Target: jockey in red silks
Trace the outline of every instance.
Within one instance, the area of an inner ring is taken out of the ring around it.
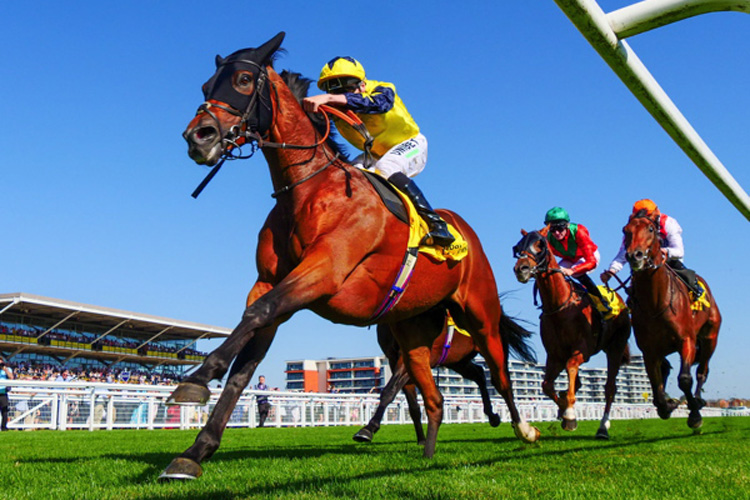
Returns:
[[[588,274],[595,269],[600,260],[600,256],[597,245],[592,241],[588,230],[583,224],[570,223],[570,217],[567,211],[560,207],[554,207],[545,214],[545,225],[549,225],[547,238],[554,255],[561,258],[559,264],[563,274],[576,279],[585,287],[586,291],[600,299],[605,308],[610,309],[608,302],[603,296],[596,285]]]
[[[683,262],[684,254],[684,247],[681,226],[675,219],[660,212],[659,221],[659,228],[661,244],[661,251],[665,258],[667,263],[682,279],[698,298],[704,291],[698,282],[694,271],[686,267]],[[626,256],[625,242],[623,241],[618,253],[607,270],[601,274],[602,281],[606,284],[611,277],[622,269],[627,261]],[[659,210],[655,202],[649,199],[643,199],[636,202],[633,207],[632,214],[635,214],[642,210],[650,217]]]

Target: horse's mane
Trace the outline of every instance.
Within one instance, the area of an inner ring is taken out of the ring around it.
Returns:
[[[298,73],[292,72],[284,69],[279,75],[289,88],[294,96],[300,104],[303,98],[307,97],[310,85],[313,80],[302,76]],[[326,126],[324,115],[320,113],[306,113],[313,125],[321,135],[325,134]],[[348,156],[344,151],[342,147],[334,138],[335,128],[331,125],[331,131],[326,142],[331,149],[336,153],[340,154],[344,160],[348,160]]]

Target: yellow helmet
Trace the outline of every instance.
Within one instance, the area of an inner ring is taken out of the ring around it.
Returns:
[[[318,82],[318,88],[326,92],[332,92],[334,93],[344,91],[354,86],[365,79],[365,71],[362,65],[356,60],[347,56],[342,57],[336,57],[330,61],[322,68]]]

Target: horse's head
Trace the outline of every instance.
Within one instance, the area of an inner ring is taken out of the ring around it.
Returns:
[[[624,237],[624,244],[626,252],[626,257],[631,267],[632,271],[636,272],[652,266],[661,263],[662,259],[660,248],[659,220],[660,216],[658,210],[650,215],[644,210],[641,210],[631,216],[627,224],[623,229]]]
[[[527,233],[524,229],[521,232],[523,236],[519,242],[513,247],[513,257],[517,259],[514,270],[517,280],[522,283],[527,282],[538,273],[546,271],[549,264],[549,252],[548,245],[546,241],[546,228],[541,231],[533,231]]]
[[[271,126],[272,118],[272,108],[270,88],[267,72],[274,54],[279,48],[285,34],[281,32],[260,47],[240,50],[225,58],[216,55],[216,72],[202,87],[205,101],[189,124],[183,135],[188,144],[188,154],[198,164],[215,165],[230,149],[246,142],[248,133],[259,136],[265,135]]]

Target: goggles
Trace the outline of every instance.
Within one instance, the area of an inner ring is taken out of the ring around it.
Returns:
[[[562,222],[564,223],[554,223],[550,225],[550,230],[553,232],[561,232],[565,231],[568,227],[568,223]]]
[[[360,80],[352,77],[340,77],[338,78],[333,78],[321,83],[321,86],[324,91],[331,94],[342,94],[355,91]]]

